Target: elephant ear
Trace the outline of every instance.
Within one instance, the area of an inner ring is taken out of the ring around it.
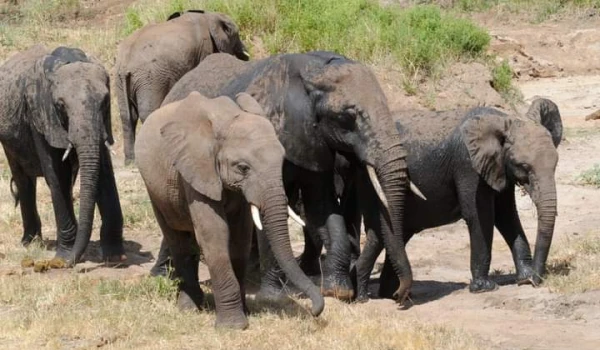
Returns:
[[[555,147],[558,147],[562,139],[563,126],[561,116],[557,105],[551,100],[543,98],[536,98],[532,103],[526,115],[526,117],[544,126],[550,133]]]
[[[238,32],[238,27],[228,16],[218,13],[210,13],[209,30],[211,38],[216,49],[216,51],[221,52],[228,53],[232,51],[232,41]]]
[[[168,16],[167,21],[169,21],[176,18],[180,17],[183,13],[181,12],[175,12]]]
[[[510,119],[502,116],[480,115],[468,118],[461,126],[461,130],[463,141],[466,146],[473,166],[476,171],[486,182],[490,186],[497,191],[502,191],[506,185],[506,176],[504,162],[504,145],[506,138],[506,134],[510,123]]]
[[[236,102],[242,110],[246,111],[246,112],[262,116],[266,116],[266,113],[256,100],[250,95],[246,93],[240,93],[236,95]]]
[[[208,113],[202,106],[202,100],[191,95],[173,112],[178,116],[177,120],[171,121],[161,127],[160,132],[168,158],[174,167],[184,180],[200,193],[213,200],[220,201],[222,193],[222,184],[217,169],[216,159],[217,143]]]

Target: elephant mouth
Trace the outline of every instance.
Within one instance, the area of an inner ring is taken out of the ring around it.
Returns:
[[[263,226],[261,218],[261,210],[256,205],[252,204],[251,205],[251,213],[254,224],[258,230],[263,230]],[[289,218],[290,217],[291,218],[301,226],[304,227],[305,223],[300,216],[296,213],[294,211],[291,207],[287,206]]]

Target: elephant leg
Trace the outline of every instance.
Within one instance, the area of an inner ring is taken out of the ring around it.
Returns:
[[[172,267],[172,261],[170,252],[167,244],[164,238],[161,241],[161,243],[159,251],[158,256],[155,263],[150,272],[151,276],[168,276],[169,272]]]
[[[496,290],[498,287],[496,283],[489,278],[489,273],[491,258],[492,245],[494,221],[494,190],[480,180],[475,191],[461,191],[460,188],[470,188],[465,186],[459,186],[459,199],[462,215],[466,222],[469,230],[470,239],[471,257],[470,261],[472,278],[469,289],[472,293],[476,293]]]
[[[522,284],[533,283],[534,274],[531,250],[526,236],[522,227],[515,201],[514,187],[510,186],[497,196],[495,202],[495,225],[507,243],[511,251],[517,272],[517,284]]]
[[[300,267],[307,276],[316,276],[321,274],[320,261],[321,252],[324,244],[318,235],[318,233],[308,229],[307,227],[303,227],[304,245],[304,251],[298,259]],[[305,217],[305,212],[300,194],[300,189],[297,182],[289,183],[286,187],[286,194],[288,198],[289,204],[294,210],[298,214]]]
[[[25,171],[15,158],[8,152],[5,151],[13,179],[17,190],[16,198],[20,204],[20,209],[23,222],[23,236],[20,242],[25,246],[26,246],[37,237],[41,239],[41,221],[37,210],[36,199],[36,177],[27,175]]]
[[[202,195],[189,191],[188,196],[189,210],[193,223],[197,241],[202,249],[206,264],[209,270],[214,295],[217,319],[216,320],[216,327],[223,327],[239,329],[244,329],[248,327],[248,321],[244,311],[239,283],[233,268],[229,247],[231,237],[226,215],[220,203],[214,202],[207,202]],[[174,261],[176,269],[175,253],[170,246]]]
[[[245,313],[249,313],[246,303],[245,282],[246,268],[249,261],[252,244],[253,230],[253,222],[250,213],[250,209],[247,204],[234,213],[228,213],[228,222],[230,222],[230,242],[229,247],[233,269],[240,287],[240,291],[243,308]]]
[[[377,258],[383,249],[383,242],[372,229],[367,229],[367,237],[365,245],[356,263],[357,294],[356,299],[357,302],[366,302],[369,300],[368,287],[370,276]],[[391,274],[396,278],[395,274]],[[367,226],[366,221],[364,226]]]
[[[350,243],[343,218],[336,198],[332,172],[317,173],[304,170],[301,179],[301,190],[307,221],[307,228],[319,234],[327,250],[327,254],[322,267],[322,284],[321,289],[324,296],[333,296],[342,300],[350,300],[355,296],[349,273],[350,267]]]
[[[101,151],[101,162],[102,166],[98,189],[98,198],[97,203],[102,222],[100,232],[100,238],[104,261],[115,262],[123,262],[126,258],[123,243],[123,217],[121,208],[110,155],[107,148],[103,147]]]
[[[177,305],[180,310],[184,310],[191,311],[203,308],[204,300],[204,294],[200,288],[198,280],[199,248],[192,232],[182,231],[172,229],[166,222],[163,215],[157,207],[153,204],[153,210],[159,226],[164,236],[163,243],[169,250],[172,254],[173,264],[173,274],[171,277],[181,280],[178,286],[179,291],[178,296]]]
[[[77,231],[77,222],[74,214],[72,198],[72,170],[68,161],[63,162],[62,159],[63,150],[51,148],[46,142],[40,134],[34,131],[33,136],[35,146],[41,166],[43,175],[50,190],[54,212],[57,230],[57,239],[56,256],[65,259],[69,258],[75,239]]]

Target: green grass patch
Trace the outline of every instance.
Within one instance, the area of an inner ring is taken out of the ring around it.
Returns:
[[[324,50],[334,51],[360,61],[375,64],[390,61],[401,66],[408,77],[419,74],[430,75],[448,62],[466,58],[477,58],[483,55],[491,40],[486,31],[469,21],[444,12],[438,6],[416,6],[404,9],[397,6],[382,6],[376,0],[353,0],[334,2],[327,2],[319,0],[204,0],[198,1],[174,0],[166,4],[151,4],[139,3],[133,7],[136,14],[130,18],[129,11],[124,25],[129,28],[152,22],[162,21],[174,10],[199,8],[226,13],[239,25],[243,39],[248,43],[255,37],[260,37],[266,51],[270,54]]]
[[[500,64],[495,65],[492,69],[492,81],[491,83],[493,88],[500,93],[501,96],[506,100],[510,102],[515,102],[522,99],[522,95],[520,91],[517,87],[513,85],[513,77],[514,73],[507,60],[503,60]]]
[[[596,164],[590,169],[586,170],[579,175],[578,180],[581,183],[586,185],[590,185],[596,187],[600,187],[600,164]]]

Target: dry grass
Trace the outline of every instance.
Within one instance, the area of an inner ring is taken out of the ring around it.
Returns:
[[[600,235],[591,233],[583,237],[566,239],[562,242],[552,245],[555,251],[551,253],[552,257],[548,263],[549,275],[544,283],[553,291],[566,294],[578,293],[600,289]]]

